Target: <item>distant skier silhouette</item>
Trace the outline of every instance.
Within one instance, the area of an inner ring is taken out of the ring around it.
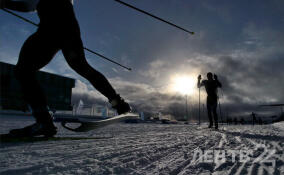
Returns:
[[[214,80],[213,78],[213,74],[210,72],[208,72],[207,75],[208,80],[203,80],[201,83],[201,75],[198,76],[198,82],[197,87],[200,88],[204,85],[207,93],[207,107],[209,122],[209,126],[207,127],[211,128],[213,125],[212,113],[213,113],[215,125],[215,128],[218,129],[218,118],[217,111],[218,99],[217,90],[218,86],[220,89],[222,86],[222,85],[219,81],[217,75],[214,74]]]
[[[256,119],[256,115],[253,111],[251,115],[252,117],[252,124],[255,125]]]
[[[24,12],[37,11],[40,21],[38,30],[26,40],[21,50],[15,72],[15,76],[20,82],[24,97],[31,107],[36,123],[21,129],[10,130],[10,134],[17,136],[38,136],[36,135],[52,136],[57,133],[57,128],[54,126],[52,116],[50,115],[45,94],[36,79],[36,72],[49,63],[57,52],[61,50],[69,66],[86,79],[101,93],[106,97],[119,114],[125,113],[130,111],[130,107],[116,92],[105,77],[105,76],[91,67],[86,60],[83,48],[83,45],[80,34],[80,29],[73,10],[73,2],[70,0],[20,0],[16,1],[10,0],[0,0],[0,8],[7,8],[13,10]]]

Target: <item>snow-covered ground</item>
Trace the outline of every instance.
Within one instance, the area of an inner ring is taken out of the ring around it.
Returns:
[[[221,131],[212,131],[208,129],[201,129],[195,125],[185,125],[179,124],[175,125],[151,124],[118,124],[109,126],[87,133],[75,133],[65,130],[58,124],[59,130],[58,137],[100,137],[103,139],[85,140],[75,140],[47,141],[23,143],[0,143],[0,174],[94,174],[202,174],[284,174],[284,122],[271,125],[253,126],[221,126]],[[26,117],[0,116],[0,133],[7,133],[10,129],[21,127],[26,125],[32,123],[31,119]],[[113,137],[104,139],[103,137],[109,137]]]

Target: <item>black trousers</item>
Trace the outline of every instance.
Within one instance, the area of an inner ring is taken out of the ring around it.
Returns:
[[[215,125],[218,125],[218,121],[217,108],[217,103],[218,105],[217,100],[218,102],[217,97],[213,97],[209,96],[207,98],[207,108],[208,116],[210,124],[211,125],[213,125],[213,118],[214,116],[214,119]],[[213,116],[212,118],[212,113],[213,115]]]
[[[34,113],[39,113],[47,111],[47,102],[45,94],[37,81],[35,73],[49,63],[57,52],[61,50],[69,66],[79,74],[85,78],[100,92],[106,97],[110,100],[116,96],[116,93],[104,75],[92,68],[88,63],[85,57],[83,46],[80,36],[80,33],[67,30],[65,33],[61,32],[57,32],[54,30],[47,30],[47,28],[39,27],[38,31],[32,35],[27,39],[22,47],[17,65],[16,64],[15,75],[20,83],[24,97],[27,102],[31,107]],[[38,117],[34,115],[36,118]]]

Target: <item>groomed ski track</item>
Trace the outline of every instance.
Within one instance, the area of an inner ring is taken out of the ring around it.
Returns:
[[[9,174],[177,174],[181,175],[192,174],[284,174],[284,122],[270,125],[253,126],[240,125],[224,126],[220,125],[221,131],[214,131],[207,129],[200,129],[195,125],[188,125],[178,124],[174,125],[160,124],[116,124],[90,132],[80,134],[65,130],[58,123],[59,130],[58,137],[113,137],[108,139],[90,140],[71,140],[22,143],[0,143],[0,175]],[[270,164],[266,166],[259,162],[240,162],[238,159],[234,162],[231,161],[231,156],[226,156],[227,161],[221,163],[205,162],[194,160],[194,152],[199,149],[204,150],[245,150],[250,149],[255,151],[251,158],[255,158],[263,152],[265,148],[277,151],[268,159],[275,160],[276,165],[274,169]],[[1,133],[5,133],[10,129],[31,123],[31,120],[22,119],[14,120],[5,118],[1,118]],[[256,145],[261,146],[256,149]]]

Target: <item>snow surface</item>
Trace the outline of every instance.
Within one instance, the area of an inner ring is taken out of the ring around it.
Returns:
[[[0,143],[0,174],[98,174],[211,174],[284,174],[284,131],[284,122],[270,125],[255,126],[243,125],[221,126],[221,131],[214,131],[207,129],[202,129],[196,125],[188,125],[178,124],[174,125],[160,124],[117,124],[86,133],[75,133],[64,129],[57,123],[59,130],[58,137],[113,137],[108,139],[86,140],[47,141],[23,143]],[[253,154],[249,157],[254,160],[267,150],[275,150],[269,160],[275,161],[275,168],[272,164],[260,162],[242,162],[240,157],[237,156],[235,161],[230,160],[233,156],[228,154],[225,162],[220,162],[200,161],[194,158],[196,150],[222,150],[228,152],[228,150],[253,150]],[[29,117],[0,116],[0,133],[5,133],[14,128],[18,128],[32,123],[34,121]]]

